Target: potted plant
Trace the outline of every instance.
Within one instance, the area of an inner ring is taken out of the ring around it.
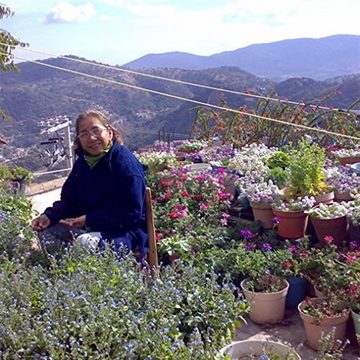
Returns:
[[[207,146],[207,142],[196,140],[191,140],[193,141],[187,140],[185,140],[176,148],[177,152],[186,153],[192,153],[197,152],[201,150],[205,147]]]
[[[309,215],[319,242],[322,244],[326,244],[327,242],[332,241],[335,245],[340,246],[344,242],[346,238],[347,224],[346,215],[348,211],[349,206],[346,202],[338,203],[336,202],[332,204],[319,204],[318,206],[306,211]]]
[[[335,195],[330,190],[330,188],[326,182],[325,173],[325,150],[316,144],[311,142],[311,138],[305,136],[301,141],[298,148],[293,148],[290,152],[291,160],[288,168],[289,172],[288,186],[286,188],[284,193],[286,199],[293,199],[298,197],[311,196],[318,197],[315,202],[331,202]],[[323,194],[329,194],[326,196]]]
[[[280,197],[277,197],[272,204],[273,214],[278,220],[278,227],[279,235],[285,238],[294,239],[303,237],[305,235],[308,219],[308,215],[304,211],[310,209],[315,203],[315,198],[306,196],[301,198],[286,200]]]
[[[286,278],[290,286],[286,298],[286,308],[296,308],[300,302],[305,299],[307,288],[307,281],[302,270],[302,264],[305,259],[302,249],[303,247],[286,241],[286,246],[285,248],[272,251],[268,256],[272,258],[272,262],[275,276]]]
[[[360,203],[359,205],[354,207],[350,207],[348,212],[347,213],[347,220],[349,224],[348,234],[349,242],[354,241],[360,241]]]
[[[278,360],[282,359],[291,360],[301,360],[301,358],[297,352],[290,346],[278,342],[267,340],[247,340],[237,341],[230,344],[220,350],[220,356],[229,356],[226,358],[233,359],[255,359]]]
[[[279,190],[277,186],[273,184],[272,180],[267,181],[259,179],[259,181],[255,183],[248,185],[247,188],[243,189],[240,186],[240,191],[246,194],[252,208],[255,220],[261,220],[262,225],[265,229],[269,229],[273,227],[273,213],[272,209],[271,204]],[[241,183],[242,179],[239,179],[239,183]]]
[[[334,332],[334,342],[333,346],[335,346],[335,341],[344,341],[346,334],[346,323],[349,317],[349,310],[346,301],[341,297],[334,295],[332,297],[312,298],[307,298],[298,305],[298,310],[304,325],[306,336],[310,346],[315,350],[319,350],[321,337],[329,333],[333,330]]]
[[[138,159],[143,165],[147,166],[149,172],[154,173],[159,172],[172,167],[177,166],[177,161],[175,153],[171,151],[153,151],[151,150],[149,151],[135,154]]]
[[[354,325],[356,335],[359,346],[360,344],[360,286],[359,284],[352,286],[351,292],[351,296],[349,304],[350,306],[351,314]]]
[[[262,272],[251,269],[249,276],[242,281],[240,285],[243,292],[250,305],[250,311],[249,316],[252,321],[257,324],[276,323],[280,321],[284,318],[286,296],[289,288],[289,284],[285,279],[275,276],[267,269],[264,266]]]
[[[349,201],[353,199],[353,195],[352,194],[355,190],[360,188],[360,177],[349,168],[350,167],[341,166],[339,167],[333,167],[326,170],[326,174],[327,182],[330,187],[334,189],[335,201]]]
[[[333,152],[332,154],[336,156],[338,160],[341,165],[352,164],[359,162],[360,162],[360,148],[356,147],[355,148],[341,149]]]

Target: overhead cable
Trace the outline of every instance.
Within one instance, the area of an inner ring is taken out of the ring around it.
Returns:
[[[250,92],[244,92],[216,87],[207,85],[184,81],[182,80],[169,78],[151,74],[136,71],[115,66],[108,65],[90,61],[81,59],[77,59],[69,56],[57,55],[37,50],[33,50],[26,48],[20,48],[23,50],[38,54],[59,58],[65,59],[71,61],[89,65],[97,66],[122,72],[166,81],[212,90],[238,95],[271,101],[300,106],[307,106],[313,108],[330,111],[349,112],[345,110],[337,108],[301,102],[298,102],[287,99],[276,98],[263,95],[254,94]],[[4,43],[0,43],[1,46]]]
[[[170,94],[125,83],[111,79],[103,78],[98,76],[85,73],[70,69],[64,68],[58,66],[45,63],[36,60],[32,60],[28,59],[18,56],[14,56],[15,58],[50,68],[51,68],[86,77],[93,79],[102,81],[122,86],[129,88],[146,92],[171,98],[176,100],[180,100],[202,106],[235,113],[238,114],[273,122],[283,124],[283,125],[296,127],[304,130],[308,130],[346,138],[354,140],[360,140],[360,138],[354,136],[338,133],[331,131],[299,124],[291,123],[283,120],[275,119],[256,114],[249,113],[244,111],[228,108],[221,106],[211,104]]]

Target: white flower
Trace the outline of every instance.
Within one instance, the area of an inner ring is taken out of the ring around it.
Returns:
[[[339,203],[335,202],[331,204],[325,204],[321,203],[316,207],[307,211],[306,212],[312,217],[319,219],[329,219],[343,216],[348,214],[349,208],[349,204],[345,202],[344,202]]]

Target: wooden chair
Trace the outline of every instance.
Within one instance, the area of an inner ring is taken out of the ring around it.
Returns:
[[[149,251],[148,256],[148,263],[151,269],[157,269],[159,264],[158,263],[158,259],[156,239],[155,232],[154,219],[152,205],[152,200],[151,189],[147,186],[145,196],[145,204],[146,220],[148,236]]]

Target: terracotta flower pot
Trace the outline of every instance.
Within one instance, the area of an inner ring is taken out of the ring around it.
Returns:
[[[247,358],[252,355],[256,356],[256,358],[264,353],[264,350],[268,351],[272,354],[276,354],[279,355],[281,359],[285,359],[290,354],[292,360],[301,360],[301,357],[292,349],[288,346],[278,342],[270,341],[268,339],[264,340],[247,340],[237,341],[230,344],[220,350],[220,355],[226,355],[230,356],[230,359],[240,359]]]
[[[360,162],[360,157],[358,156],[350,156],[346,157],[339,157],[338,159],[341,165],[352,164]]]
[[[285,288],[279,291],[271,293],[265,293],[255,292],[247,290],[245,286],[247,279],[244,279],[240,285],[245,297],[250,304],[250,311],[249,316],[252,321],[257,324],[276,323],[280,321],[284,318],[286,297],[289,287],[289,283],[284,279]]]
[[[278,229],[280,237],[291,239],[295,239],[299,238],[304,237],[306,230],[308,222],[308,215],[301,211],[289,212],[281,211],[273,209],[273,213],[275,217],[279,218]]]
[[[303,302],[298,305],[299,314],[303,322],[307,339],[310,346],[315,350],[319,350],[321,337],[328,334],[333,331],[335,331],[334,338],[334,346],[338,340],[344,342],[346,335],[346,329],[347,321],[349,317],[349,312],[345,315],[341,315],[334,317],[329,317],[325,316],[320,319],[318,319],[310,315],[306,314],[302,311],[302,305],[305,303]]]
[[[318,240],[322,244],[326,244],[325,236],[332,236],[334,240],[333,239],[333,243],[338,246],[342,245],[346,238],[347,234],[347,221],[346,216],[335,217],[337,218],[327,219],[319,219],[312,217],[310,217],[313,226]]]
[[[329,192],[324,194],[316,195],[314,196],[316,203],[315,201],[315,205],[317,205],[321,203],[325,204],[329,204],[333,203],[334,199],[334,191]]]
[[[341,193],[335,190],[334,193],[335,198],[333,199],[338,202],[345,201],[349,201],[353,200],[352,196],[351,196],[349,191]]]
[[[272,223],[273,215],[273,211],[270,204],[268,203],[256,203],[250,202],[250,205],[253,211],[253,213],[255,220],[260,220],[262,224],[262,226],[266,229],[271,229],[273,226],[273,221]]]
[[[318,298],[324,297],[325,296],[323,292],[316,286],[314,286],[315,297],[316,296]]]
[[[360,339],[360,314],[355,312],[356,311],[351,310],[351,314],[354,325],[355,331],[357,338]],[[359,339],[358,342],[358,343],[360,347],[360,340]]]

